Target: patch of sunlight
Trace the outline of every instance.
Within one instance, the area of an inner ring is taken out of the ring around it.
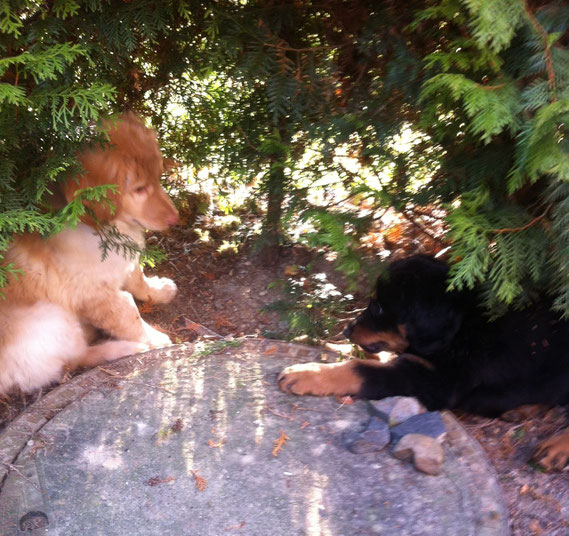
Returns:
[[[205,365],[194,362],[188,369],[190,378],[183,385],[192,386],[191,392],[184,392],[185,397],[199,399],[203,398],[205,387]],[[181,452],[186,468],[186,472],[189,476],[192,470],[195,470],[194,463],[194,455],[196,448],[196,439],[184,441],[181,447]],[[199,410],[199,404],[186,404],[184,407],[185,416],[183,420],[188,422],[190,427],[193,419]],[[178,404],[180,403],[179,392],[177,396],[172,396],[173,400]],[[174,363],[172,363],[172,369],[175,369]],[[164,424],[164,419],[161,420]]]
[[[198,235],[199,240],[206,243],[210,241],[211,239],[209,230],[205,230],[198,228],[194,228],[194,232]]]
[[[338,297],[342,296],[342,294],[335,285],[327,281],[327,273],[318,273],[313,275],[313,279],[319,282],[321,284],[314,290],[314,294],[318,297],[322,299],[328,299],[334,297]]]
[[[157,389],[157,397],[161,405],[161,410],[160,415],[161,419],[160,430],[170,430],[174,420],[177,416],[175,413],[178,405],[177,394],[180,388],[179,381],[179,376],[176,361],[165,361],[161,368],[162,371],[160,385]]]
[[[223,227],[228,227],[234,224],[238,224],[242,221],[238,216],[234,215],[226,214],[222,216],[214,216],[214,222],[216,226]]]
[[[252,393],[255,403],[253,410],[255,429],[255,444],[260,445],[265,434],[264,415],[267,402],[265,392],[266,387],[263,382],[263,370],[259,363],[252,362],[248,371],[252,374],[253,379],[248,386]]]
[[[424,139],[424,135],[420,135],[407,126],[401,130],[400,134],[394,135],[389,145],[398,153],[405,153],[410,152],[413,146],[418,144]]]
[[[306,525],[307,533],[312,535],[327,536],[332,536],[327,520],[322,514],[326,510],[324,502],[324,490],[327,488],[329,481],[327,476],[315,472],[311,475],[313,479],[312,486],[308,492],[307,500],[306,521]]]
[[[219,253],[223,253],[229,251],[233,251],[236,255],[238,252],[238,242],[236,241],[230,241],[224,240],[221,245],[217,248],[217,252]]]
[[[90,446],[86,447],[82,454],[82,458],[89,467],[100,467],[111,470],[117,469],[123,465],[122,454],[113,448],[106,445],[100,445],[98,446]]]
[[[210,169],[209,167],[204,167],[198,171],[197,174],[197,178],[198,178],[200,182],[205,181],[209,179]]]

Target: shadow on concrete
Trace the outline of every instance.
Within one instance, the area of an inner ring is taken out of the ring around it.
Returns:
[[[341,405],[333,398],[295,397],[279,392],[274,381],[279,371],[290,363],[320,359],[336,360],[338,356],[320,349],[267,340],[219,341],[201,349],[187,344],[128,358],[82,375],[49,393],[7,428],[0,438],[0,477],[3,481],[0,493],[0,534],[99,535],[296,535],[477,535],[500,536],[508,533],[505,512],[496,480],[478,447],[451,415],[445,415],[448,432],[443,473],[435,477],[418,473],[413,467],[392,457],[387,449],[380,452],[355,455],[348,451],[342,440],[342,432],[363,426],[370,417],[368,402]]]

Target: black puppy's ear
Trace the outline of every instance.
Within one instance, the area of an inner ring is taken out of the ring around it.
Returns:
[[[443,351],[450,346],[462,324],[463,315],[460,309],[451,298],[437,303],[418,303],[409,313],[405,320],[406,335],[410,345],[409,351],[415,352],[420,355],[430,355]]]

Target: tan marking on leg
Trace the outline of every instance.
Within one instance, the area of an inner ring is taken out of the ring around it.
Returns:
[[[561,434],[548,439],[540,443],[534,455],[534,459],[541,467],[547,471],[560,471],[569,463],[569,430]]]
[[[355,359],[339,363],[329,364],[311,363],[295,365],[285,368],[278,378],[279,386],[283,391],[299,395],[305,395],[309,394],[319,396],[335,395],[339,396],[350,395],[357,395],[361,389],[363,378],[354,372],[355,366],[359,363],[364,363],[368,366],[382,366],[379,361],[366,360],[364,361]]]
[[[435,370],[435,367],[432,362],[431,362],[426,359],[421,357],[414,354],[411,354],[405,353],[400,356],[408,361],[410,361],[420,365],[430,370]]]

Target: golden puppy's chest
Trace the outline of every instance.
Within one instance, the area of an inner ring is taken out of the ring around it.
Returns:
[[[22,302],[32,302],[40,300],[47,300],[61,305],[69,310],[76,309],[77,303],[85,301],[101,287],[120,289],[138,261],[138,254],[134,257],[125,256],[113,250],[103,259],[100,237],[88,225],[80,224],[76,228],[66,230],[45,240],[39,237],[24,237],[15,242],[9,254],[8,260],[22,270],[23,274],[17,280],[13,280],[6,290],[9,301]]]

